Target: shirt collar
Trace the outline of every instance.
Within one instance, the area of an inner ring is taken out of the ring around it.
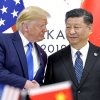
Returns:
[[[88,52],[89,46],[89,42],[87,42],[87,44],[79,50],[82,54],[82,55],[86,56]],[[71,52],[73,57],[75,57],[76,53],[78,50],[74,48],[71,46]]]
[[[24,47],[27,46],[27,45],[29,42],[26,38],[22,33],[20,30],[19,33],[20,36]],[[32,44],[34,48],[34,43],[32,43]]]

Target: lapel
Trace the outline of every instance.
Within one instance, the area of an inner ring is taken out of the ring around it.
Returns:
[[[45,59],[44,56],[44,52],[43,51],[37,43],[35,43],[36,48],[39,56],[40,62],[40,67],[35,76],[34,79],[39,79],[37,78],[41,76],[39,75],[43,75],[43,76],[40,77],[44,77],[44,74],[45,67],[47,60],[47,56]]]
[[[15,47],[17,53],[21,62],[22,67],[25,77],[28,78],[28,74],[27,63],[25,54],[22,42],[18,32],[14,33],[14,36],[12,38],[13,43]]]
[[[44,63],[43,58],[43,54],[40,48],[36,42],[35,45],[35,46],[37,50],[39,57],[40,61],[40,65],[43,65],[44,64],[43,61]]]
[[[72,61],[71,50],[69,45],[67,48],[66,46],[65,50],[64,48],[61,55],[61,59],[62,59],[65,66],[71,78],[71,79],[76,86],[77,88],[78,86],[78,85],[75,73]],[[66,73],[67,73],[67,72],[66,71]]]
[[[90,43],[89,49],[86,61],[85,65],[82,76],[79,87],[82,85],[86,78],[89,73],[93,67],[94,64],[100,55],[100,51],[98,47],[95,46]],[[97,56],[94,55],[97,54]]]

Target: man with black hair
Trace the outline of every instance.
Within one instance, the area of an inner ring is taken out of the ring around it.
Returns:
[[[69,45],[66,47],[53,54],[48,57],[48,62],[45,77],[44,84],[51,84],[66,81],[70,80],[72,83],[72,88],[74,100],[100,100],[100,48],[94,45],[89,41],[88,42],[88,37],[92,30],[93,18],[92,14],[86,10],[81,8],[76,8],[78,9],[74,9],[67,12],[65,17],[66,31],[66,37],[69,42]]]

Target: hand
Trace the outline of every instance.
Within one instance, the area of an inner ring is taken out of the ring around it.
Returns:
[[[38,84],[39,83],[34,80],[32,80],[33,85],[34,83],[34,88],[37,88],[41,86]]]
[[[40,87],[38,83],[34,80],[30,81],[31,80],[27,80],[25,84],[24,89],[27,91],[33,88],[35,88]]]

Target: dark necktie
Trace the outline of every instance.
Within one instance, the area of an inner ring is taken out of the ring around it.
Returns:
[[[32,53],[32,46],[33,48],[32,43],[29,43],[27,44],[28,48],[26,54],[27,63],[28,67],[28,70],[29,80],[33,80],[33,71],[34,65]]]
[[[74,65],[76,75],[78,82],[79,84],[80,82],[83,70],[83,62],[81,58],[80,59],[81,52],[79,51],[76,52],[77,57],[75,63],[75,67]]]

